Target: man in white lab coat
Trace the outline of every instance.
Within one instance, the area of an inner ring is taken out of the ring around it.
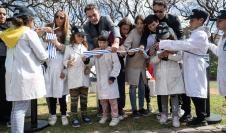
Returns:
[[[219,42],[217,46],[213,44],[210,47],[211,51],[218,56],[218,64],[217,75],[217,79],[219,91],[221,95],[226,96],[226,66],[225,68],[226,64],[226,10],[221,10],[217,17],[218,18],[210,19],[217,22],[216,24],[218,29],[223,31],[224,33]],[[222,131],[226,132],[226,126],[222,128]]]
[[[195,106],[196,114],[197,117],[193,118],[192,120],[187,122],[188,125],[207,125],[206,116],[206,108],[205,103],[207,96],[207,84],[206,69],[208,65],[203,57],[206,55],[208,48],[209,44],[208,40],[209,34],[207,30],[206,32],[206,27],[202,27],[204,23],[208,17],[208,13],[204,11],[198,9],[194,9],[193,8],[192,13],[194,13],[187,18],[190,20],[190,25],[193,30],[192,31],[190,38],[189,38],[185,40],[164,40],[160,41],[159,45],[159,49],[163,49],[168,50],[177,51],[181,50],[184,51],[183,60],[183,64],[184,78],[186,94],[187,96],[191,97],[192,100]]]

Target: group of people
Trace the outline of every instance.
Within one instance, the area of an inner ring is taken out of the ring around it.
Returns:
[[[0,28],[3,32],[0,33],[0,56],[1,66],[0,66],[2,78],[1,88],[1,100],[8,110],[0,116],[2,120],[11,121],[11,131],[14,133],[22,133],[24,129],[24,122],[25,114],[29,107],[30,100],[45,97],[48,105],[49,115],[49,124],[54,126],[57,120],[56,109],[59,100],[62,125],[68,125],[66,94],[70,94],[71,102],[70,114],[72,127],[81,127],[81,120],[89,125],[92,121],[87,112],[88,89],[90,84],[90,75],[91,67],[95,66],[97,82],[98,111],[101,115],[100,124],[104,124],[110,118],[109,113],[111,114],[111,119],[110,126],[115,126],[127,116],[124,111],[125,103],[125,82],[129,83],[129,94],[132,113],[132,117],[137,118],[141,116],[147,116],[150,110],[149,106],[145,109],[144,104],[144,100],[150,103],[149,89],[147,83],[146,70],[148,65],[152,65],[156,84],[155,90],[156,90],[159,114],[159,124],[166,124],[168,119],[168,103],[170,103],[170,112],[172,113],[172,123],[173,127],[180,127],[180,122],[187,122],[188,125],[207,125],[206,116],[207,81],[206,72],[208,65],[206,58],[207,49],[211,49],[219,57],[218,70],[218,81],[221,94],[224,96],[226,91],[224,74],[225,70],[224,65],[224,58],[226,47],[225,39],[226,29],[226,10],[222,10],[217,19],[217,27],[225,33],[217,46],[208,41],[209,35],[208,28],[204,26],[205,22],[208,18],[208,13],[199,9],[192,10],[192,15],[189,16],[191,32],[186,39],[184,36],[183,31],[178,17],[167,13],[167,4],[163,1],[154,1],[153,6],[154,14],[151,14],[146,17],[139,15],[135,18],[134,25],[127,17],[123,18],[116,26],[109,16],[101,16],[97,6],[93,4],[88,4],[84,11],[88,20],[82,27],[74,26],[70,28],[68,15],[63,11],[56,11],[53,22],[43,27],[32,30],[34,18],[35,16],[31,10],[25,7],[16,7],[12,18],[7,18],[14,26],[10,28],[5,22],[6,18],[6,12],[4,8],[0,6]],[[191,113],[191,105],[190,98],[193,102],[195,107],[196,116],[192,120]],[[138,87],[138,93],[139,107],[137,107],[137,100],[136,91]],[[184,111],[183,115],[179,117],[180,106]],[[78,106],[78,102],[80,98],[80,104],[81,112],[79,115]],[[10,102],[5,101],[12,101],[12,107],[10,107]],[[168,101],[170,95],[170,102]]]

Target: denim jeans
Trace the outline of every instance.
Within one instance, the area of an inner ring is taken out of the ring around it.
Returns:
[[[144,81],[143,80],[142,75],[140,75],[138,87],[138,93],[139,105],[139,109],[142,109],[144,107],[144,103],[145,89]],[[136,97],[136,91],[137,85],[130,85],[129,92],[130,100],[132,108],[132,111],[136,111],[137,110]]]

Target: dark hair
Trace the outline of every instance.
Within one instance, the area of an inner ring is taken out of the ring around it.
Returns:
[[[75,39],[75,35],[77,34],[81,34],[79,33],[72,33],[70,37],[70,43],[77,43]],[[82,44],[87,48],[88,48],[88,44],[85,36],[84,35]]]
[[[159,20],[156,15],[150,15],[146,17],[144,21],[146,25],[148,25],[154,22],[159,22]]]
[[[23,26],[28,24],[31,19],[32,21],[33,17],[25,16],[19,16],[21,17],[16,17],[12,19],[12,24],[16,26],[17,27]]]
[[[108,41],[108,38],[105,36],[102,35],[98,37],[98,41]]]
[[[89,4],[87,5],[86,5],[84,10],[85,14],[88,10],[94,10],[92,9],[98,10],[97,6],[94,4]]]
[[[126,17],[124,17],[118,24],[119,28],[120,28],[124,25],[129,25],[130,26],[130,30],[129,30],[130,32],[133,28],[133,25],[130,20]]]
[[[138,20],[140,20],[144,22],[144,16],[140,15],[136,16],[135,20],[135,24],[137,24]]]
[[[153,6],[157,5],[162,6],[164,6],[164,8],[167,8],[167,3],[163,0],[154,0],[153,2]]]

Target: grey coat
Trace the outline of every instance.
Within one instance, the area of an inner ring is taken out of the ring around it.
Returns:
[[[101,17],[98,24],[97,23],[98,28],[95,27],[97,26],[93,24],[89,21],[86,22],[83,27],[85,32],[86,32],[87,36],[88,46],[89,44],[89,49],[91,50],[97,47],[98,47],[97,42],[97,37],[104,34],[105,33],[109,34],[111,31],[116,39],[118,37],[120,38],[121,37],[119,27],[116,25],[114,23],[110,17],[111,16],[101,16]]]

